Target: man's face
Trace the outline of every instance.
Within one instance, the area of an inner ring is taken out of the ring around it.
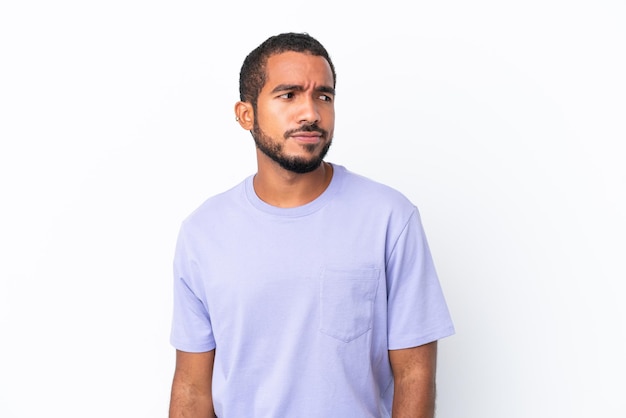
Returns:
[[[272,56],[268,59],[266,70],[266,82],[259,95],[252,134],[257,146],[262,153],[285,169],[299,173],[304,173],[312,171],[319,167],[331,144],[334,128],[334,98],[333,77],[329,64],[323,57],[290,51]]]

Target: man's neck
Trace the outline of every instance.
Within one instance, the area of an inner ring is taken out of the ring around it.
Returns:
[[[273,161],[267,162],[259,163],[258,170],[253,182],[255,192],[260,199],[273,206],[287,208],[301,206],[313,201],[323,193],[329,185],[333,175],[333,166],[324,162],[316,169],[308,173],[301,174],[285,170]]]

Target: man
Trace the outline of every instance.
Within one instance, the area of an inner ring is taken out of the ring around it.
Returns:
[[[253,135],[256,146],[258,172],[230,190],[208,199],[182,223],[175,258],[174,312],[171,341],[177,352],[169,417],[271,418],[434,417],[436,342],[454,331],[415,206],[398,192],[323,160],[332,142],[334,126],[335,70],[327,51],[318,41],[306,34],[285,33],[268,39],[246,57],[240,73],[240,101],[235,106],[236,121]]]

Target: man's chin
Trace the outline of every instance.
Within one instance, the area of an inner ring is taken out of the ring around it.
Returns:
[[[307,160],[299,159],[292,159],[290,160],[286,159],[276,161],[283,169],[299,174],[305,174],[313,171],[320,167],[320,166],[323,161],[322,159]]]

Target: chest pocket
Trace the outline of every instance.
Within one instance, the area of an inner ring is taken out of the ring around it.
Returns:
[[[357,338],[370,330],[373,322],[373,312],[374,302],[377,290],[380,271],[376,269],[326,269],[322,276],[320,288],[320,332],[347,343]]]

